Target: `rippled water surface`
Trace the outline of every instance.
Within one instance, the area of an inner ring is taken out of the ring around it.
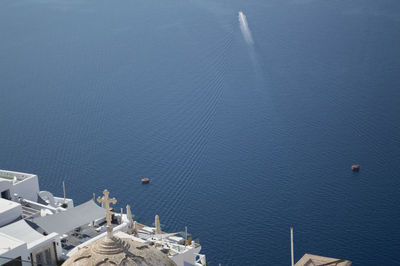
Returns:
[[[393,0],[380,1],[366,0],[346,1],[218,0],[1,0],[0,9],[0,168],[39,174],[42,189],[62,195],[62,180],[66,181],[67,193],[78,205],[107,187],[118,200],[117,209],[130,203],[138,221],[151,224],[156,213],[167,231],[182,231],[186,224],[194,238],[199,238],[208,259],[214,265],[288,265],[290,261],[289,226],[295,227],[295,256],[297,261],[305,253],[350,259],[357,265],[399,265],[400,183],[400,2]],[[350,166],[355,163],[362,165],[359,173],[351,173]],[[151,177],[150,185],[140,185],[140,177]],[[243,19],[238,19],[238,11],[243,11]]]

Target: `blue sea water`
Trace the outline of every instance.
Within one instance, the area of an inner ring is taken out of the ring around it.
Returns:
[[[129,203],[138,221],[151,224],[156,213],[167,231],[181,231],[187,225],[194,238],[198,238],[211,265],[286,265],[290,263],[290,225],[295,227],[295,261],[305,253],[349,259],[356,265],[400,265],[400,42],[400,2],[395,0],[316,1],[308,0],[165,0],[1,0],[0,6],[0,168],[38,174],[42,189],[62,196],[62,180],[66,183],[67,193],[78,205],[107,188],[118,201],[117,210]],[[253,43],[246,42],[238,20],[239,10],[246,15]],[[352,173],[350,167],[356,163],[361,165],[360,173]],[[140,177],[151,177],[151,183],[145,186],[140,183]]]

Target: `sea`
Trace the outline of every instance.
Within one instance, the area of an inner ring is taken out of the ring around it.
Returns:
[[[137,221],[151,225],[157,213],[163,229],[169,232],[183,232],[186,225],[192,238],[198,240],[211,265],[290,265],[290,227],[294,226],[294,254],[296,262],[306,253],[351,260],[354,265],[400,265],[400,1],[396,0],[156,0],[0,0],[0,169],[38,174],[41,188],[62,197],[62,182],[65,182],[67,196],[77,205],[98,196],[106,189],[117,199],[116,212],[129,204]],[[353,163],[361,165],[360,172],[351,172]],[[139,180],[149,176],[150,184],[143,186]]]

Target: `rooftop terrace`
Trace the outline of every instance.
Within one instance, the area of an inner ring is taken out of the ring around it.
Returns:
[[[11,181],[15,179],[13,178],[16,178],[17,182],[22,181],[28,178],[35,176],[36,175],[32,174],[17,172],[4,170],[0,170],[0,179],[7,180]]]

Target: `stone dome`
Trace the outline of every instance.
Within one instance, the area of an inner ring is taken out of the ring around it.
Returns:
[[[72,265],[76,266],[97,265],[138,265],[143,266],[152,265],[169,266],[176,265],[166,254],[155,248],[144,243],[137,242],[128,238],[121,238],[114,236],[110,237],[106,237],[80,249],[80,250],[76,252],[61,265],[68,266]]]

